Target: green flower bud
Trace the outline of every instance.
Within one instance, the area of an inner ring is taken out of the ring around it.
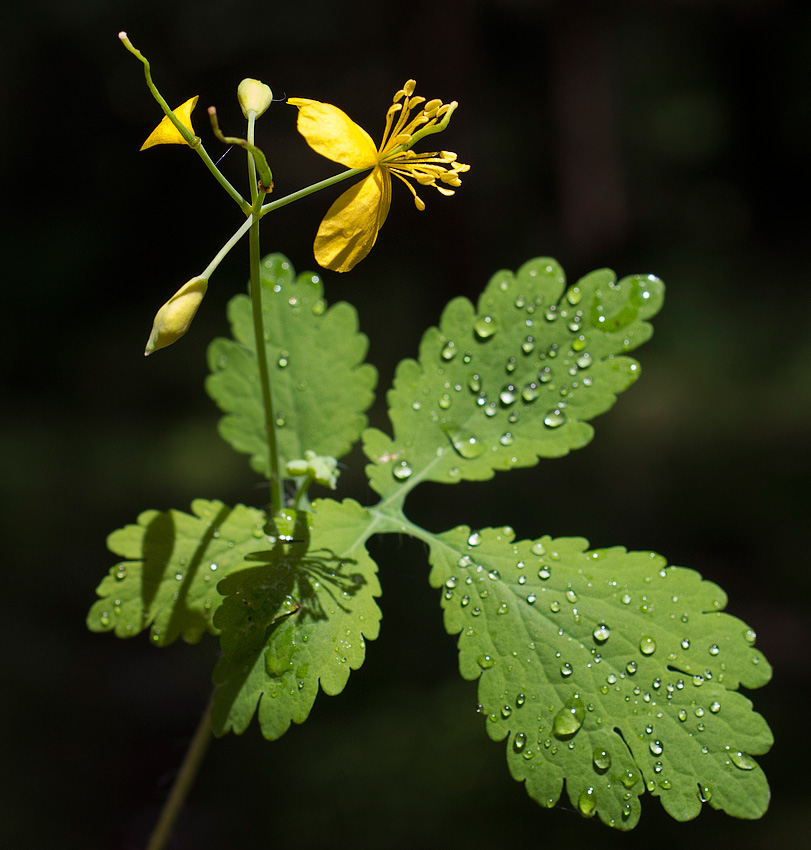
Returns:
[[[237,95],[243,115],[247,118],[249,111],[253,111],[257,117],[261,116],[267,109],[272,101],[272,91],[268,86],[255,79],[247,78],[239,84]]]
[[[311,450],[306,450],[304,459],[292,460],[286,464],[286,474],[294,476],[308,475],[317,483],[335,490],[337,485],[337,477],[339,473],[337,469],[337,460],[330,456],[320,456]]]
[[[207,290],[208,282],[205,278],[195,277],[186,283],[159,309],[155,317],[151,333],[144,352],[145,357],[155,351],[173,344],[187,332]]]

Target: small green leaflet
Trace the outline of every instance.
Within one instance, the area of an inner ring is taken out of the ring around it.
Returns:
[[[431,545],[431,585],[441,588],[446,630],[459,636],[460,668],[464,679],[479,679],[479,697],[490,738],[507,741],[507,760],[513,777],[525,783],[528,794],[544,806],[554,806],[565,786],[572,805],[584,816],[598,815],[606,824],[630,830],[640,817],[640,797],[647,789],[677,821],[696,817],[703,801],[740,818],[757,818],[765,812],[769,797],[768,782],[752,756],[767,752],[773,740],[768,726],[737,687],[758,688],[769,681],[772,669],[754,645],[755,635],[742,621],[722,612],[727,600],[722,590],[692,570],[667,566],[659,555],[616,548],[587,551],[587,540],[571,538],[513,542],[512,529],[489,529],[474,533],[462,526],[437,537]]]
[[[158,646],[168,645],[181,636],[188,642],[197,642],[206,630],[214,631],[210,618],[223,599],[217,589],[218,582],[233,570],[243,568],[246,555],[269,546],[264,512],[241,505],[231,508],[221,502],[198,499],[192,503],[193,516],[174,509],[166,512],[145,511],[138,518],[138,523],[113,532],[108,539],[108,549],[125,559],[113,567],[96,590],[100,598],[91,608],[86,622],[92,631],[114,631],[118,637],[132,637],[151,626],[151,640]]]
[[[271,254],[261,262],[262,300],[266,342],[265,349],[271,376],[282,464],[303,457],[307,449],[326,456],[343,457],[358,439],[367,422],[364,413],[372,403],[377,374],[373,366],[363,363],[369,340],[358,331],[357,314],[353,307],[343,301],[327,309],[320,277],[308,272],[296,277],[290,262],[280,254]],[[251,301],[247,295],[237,295],[227,305],[234,340],[214,339],[208,351],[210,374],[205,389],[226,415],[220,421],[220,435],[238,451],[251,454],[252,469],[266,475],[268,466],[264,411],[256,363]]]
[[[231,730],[242,734],[256,711],[263,735],[270,740],[280,737],[292,722],[301,723],[307,718],[320,688],[331,696],[343,691],[351,670],[360,668],[365,658],[365,641],[377,638],[381,613],[373,598],[380,595],[376,566],[363,546],[373,520],[368,511],[350,499],[340,503],[329,499],[313,502],[311,514],[301,514],[291,535],[301,543],[290,543],[282,558],[259,560],[256,566],[232,575],[218,586],[225,599],[213,622],[220,631],[223,656],[214,670],[215,694],[212,719],[215,734],[222,735]]]
[[[534,466],[540,457],[557,457],[588,444],[594,431],[586,421],[610,409],[619,394],[638,378],[639,363],[624,355],[649,339],[653,331],[647,321],[662,306],[664,287],[658,277],[637,275],[617,281],[614,273],[606,269],[593,272],[566,290],[564,272],[554,260],[540,257],[523,265],[516,274],[505,270],[493,276],[475,308],[465,297],[452,300],[442,314],[439,328],[430,328],[423,337],[418,360],[401,361],[388,399],[394,439],[373,428],[364,433],[364,451],[376,466],[369,469],[373,487],[382,495],[389,495],[402,480],[450,482],[491,479],[495,470]]]

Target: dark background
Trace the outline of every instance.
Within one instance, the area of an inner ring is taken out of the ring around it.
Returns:
[[[508,777],[502,745],[489,742],[475,709],[475,686],[457,677],[454,641],[445,635],[421,544],[390,538],[373,541],[383,584],[384,631],[340,698],[319,697],[308,723],[271,744],[251,730],[214,743],[178,827],[174,848],[315,847],[338,843],[356,848],[602,846],[786,847],[808,831],[806,690],[809,684],[808,569],[809,381],[808,156],[811,139],[811,6],[801,0],[661,0],[655,3],[516,0],[383,4],[379,0],[271,2],[240,0],[30,0],[5,7],[0,35],[3,376],[1,436],[5,651],[0,845],[11,848],[142,848],[207,697],[216,641],[155,651],[143,636],[127,643],[85,631],[84,619],[99,580],[113,563],[104,536],[150,507],[186,509],[196,496],[260,504],[265,496],[246,466],[216,435],[217,412],[202,390],[207,341],[227,331],[223,305],[245,283],[247,246],[239,246],[218,271],[193,329],[180,345],[145,361],[141,355],[155,310],[182,282],[200,271],[240,222],[240,214],[191,153],[179,147],[137,150],[160,116],[143,83],[142,67],[117,41],[122,28],[152,61],[155,79],[172,105],[200,93],[196,127],[215,159],[220,147],[205,127],[204,108],[215,103],[225,132],[243,132],[234,89],[244,76],[260,77],[281,94],[311,97],[340,105],[378,139],[391,94],[412,76],[422,94],[462,104],[441,142],[473,166],[453,200],[425,189],[423,214],[396,185],[392,211],[373,253],[350,275],[325,274],[327,297],[356,303],[385,390],[398,359],[415,354],[420,335],[453,295],[476,295],[493,272],[543,254],[556,256],[573,280],[596,267],[661,275],[670,288],[653,340],[639,352],[644,377],[597,425],[594,444],[568,457],[480,484],[420,487],[408,504],[410,517],[430,528],[512,524],[519,536],[584,535],[594,544],[653,549],[721,584],[731,596],[728,610],[750,623],[776,670],[773,685],[753,696],[775,731],[777,745],[762,761],[773,786],[772,808],[759,823],[737,822],[708,808],[691,824],[674,825],[648,797],[636,832],[622,836],[563,807],[543,811]],[[259,123],[258,136],[275,172],[277,198],[335,171],[297,137],[294,109],[279,102]],[[264,248],[287,252],[297,269],[314,268],[310,243],[335,190],[281,210],[263,224]],[[352,455],[341,493],[369,503],[360,456]],[[233,151],[222,167],[244,187],[244,161]],[[387,428],[380,403],[371,421]]]

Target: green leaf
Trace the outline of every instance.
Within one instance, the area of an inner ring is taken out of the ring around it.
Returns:
[[[355,308],[343,301],[327,309],[320,276],[305,272],[296,277],[290,262],[280,254],[271,254],[261,262],[261,279],[267,355],[274,399],[282,468],[287,461],[305,457],[305,450],[337,458],[347,454],[368,422],[364,413],[373,402],[377,373],[373,366],[363,363],[369,340],[359,332]],[[210,374],[205,389],[226,415],[220,420],[220,433],[237,451],[250,454],[252,469],[266,475],[268,467],[264,409],[258,378],[251,300],[247,295],[237,295],[227,305],[234,340],[216,338],[208,348]]]
[[[387,496],[399,479],[426,480],[451,483],[463,480],[487,480],[498,470],[535,465],[540,457],[558,457],[589,443],[593,430],[587,421],[611,408],[618,394],[633,383],[640,373],[637,361],[622,355],[648,340],[653,332],[647,321],[662,305],[664,284],[653,276],[631,276],[618,282],[610,269],[593,272],[565,291],[565,275],[554,259],[540,258],[524,264],[517,273],[502,270],[491,279],[476,308],[465,298],[452,299],[442,314],[439,328],[430,328],[423,337],[418,360],[402,360],[397,370],[393,388],[387,395],[394,439],[372,429],[364,433],[365,451],[378,467],[369,470],[375,490]]]
[[[343,691],[351,670],[359,668],[365,659],[365,641],[377,638],[381,613],[373,598],[381,594],[375,566],[363,545],[373,520],[370,513],[353,501],[318,500],[312,504],[312,514],[299,514],[293,536],[302,542],[290,544],[284,556],[232,575],[218,586],[227,599],[215,616],[215,625],[222,630],[221,644],[224,654],[214,670],[216,689],[213,710],[213,729],[218,736],[230,730],[243,733],[256,710],[263,735],[270,740],[280,737],[292,722],[301,723],[307,718],[320,688],[331,696]]]
[[[206,630],[215,631],[210,619],[222,600],[216,586],[221,577],[241,567],[247,554],[269,546],[264,527],[267,516],[261,511],[241,505],[231,508],[221,502],[198,499],[192,503],[193,516],[173,509],[164,513],[149,509],[139,516],[137,525],[129,525],[112,533],[108,539],[108,547],[115,554],[125,559],[113,567],[96,590],[101,598],[91,607],[87,622],[92,631],[114,631],[118,637],[132,637],[151,626],[151,639],[156,645],[165,646],[181,636],[188,642],[197,642]]]
[[[459,635],[460,668],[464,679],[479,679],[479,697],[490,738],[507,741],[507,760],[513,777],[525,783],[528,794],[544,806],[554,806],[565,784],[571,804],[586,817],[596,814],[606,823],[622,830],[634,827],[640,815],[640,797],[647,789],[677,821],[696,817],[703,801],[736,817],[755,818],[763,814],[770,798],[766,778],[751,756],[767,752],[773,739],[766,723],[737,688],[758,688],[768,681],[772,671],[761,653],[753,648],[754,634],[741,620],[722,612],[727,600],[723,591],[691,570],[670,566],[658,555],[615,548],[586,551],[587,541],[577,538],[514,542],[512,529],[490,529],[472,534],[464,526],[438,536],[431,545],[432,585],[441,589],[446,631]]]

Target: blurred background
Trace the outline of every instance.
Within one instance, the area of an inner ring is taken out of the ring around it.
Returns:
[[[137,151],[160,117],[137,62],[116,39],[122,28],[152,62],[154,78],[172,105],[201,94],[195,128],[216,160],[221,149],[205,125],[205,107],[216,103],[225,133],[243,133],[235,88],[246,75],[266,80],[276,92],[335,102],[378,139],[391,94],[412,76],[422,94],[462,104],[441,143],[473,166],[453,200],[424,190],[424,213],[395,185],[392,211],[373,253],[349,275],[324,274],[328,299],[355,303],[384,392],[399,358],[416,354],[419,337],[453,295],[476,296],[492,273],[544,254],[558,258],[572,281],[596,267],[661,275],[670,288],[653,340],[639,351],[643,377],[596,426],[594,443],[570,456],[479,484],[420,487],[406,508],[426,528],[512,524],[519,536],[583,535],[595,545],[652,549],[720,584],[730,594],[729,611],[751,624],[776,671],[773,684],[753,696],[778,741],[762,762],[773,786],[772,808],[759,823],[738,822],[708,808],[693,822],[676,826],[648,796],[637,830],[620,835],[563,807],[541,810],[508,775],[502,745],[489,742],[475,709],[476,687],[457,676],[455,641],[445,636],[422,545],[406,539],[374,539],[371,551],[382,567],[384,631],[340,698],[320,696],[308,722],[269,744],[254,727],[214,743],[178,826],[172,848],[317,847],[337,841],[355,848],[583,846],[787,846],[810,829],[805,770],[811,756],[802,705],[809,678],[808,626],[809,392],[808,155],[811,144],[811,6],[801,0],[594,0],[456,0],[383,5],[377,0],[136,0],[16,0],[2,11],[0,70],[4,355],[0,430],[6,643],[2,714],[5,791],[0,800],[0,845],[10,848],[142,848],[206,701],[217,641],[154,650],[143,636],[129,642],[87,632],[83,622],[98,582],[114,562],[104,537],[148,508],[186,510],[195,496],[261,505],[265,496],[246,464],[216,436],[217,411],[202,389],[207,341],[227,331],[224,304],[245,286],[247,245],[235,249],[214,278],[203,308],[182,344],[145,361],[142,353],[156,307],[207,264],[241,216],[193,154],[178,146]],[[294,109],[278,102],[257,126],[274,172],[277,198],[336,171],[296,134]],[[285,252],[298,270],[314,268],[311,239],[337,188],[266,218],[263,248]],[[339,492],[372,503],[355,453]],[[244,187],[244,160],[233,150],[222,165],[231,180]],[[371,423],[387,430],[384,407],[378,402]]]

